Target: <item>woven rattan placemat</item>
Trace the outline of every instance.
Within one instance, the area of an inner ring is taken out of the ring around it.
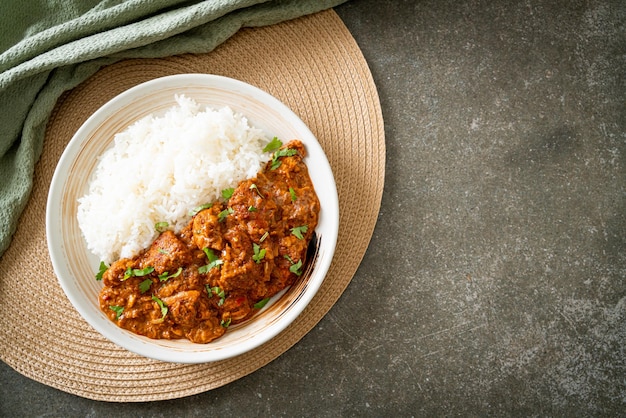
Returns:
[[[43,155],[36,168],[34,190],[11,245],[0,261],[0,358],[21,374],[47,385],[87,398],[117,402],[173,399],[206,391],[226,384],[255,371],[282,354],[311,330],[336,302],[354,275],[370,241],[379,211],[384,181],[385,146],[382,116],[375,86],[361,51],[335,12],[331,10],[268,27],[242,30],[211,53],[200,55],[185,55],[162,59],[128,60],[106,67],[60,99],[47,126]],[[225,361],[196,365],[171,364],[143,358],[112,344],[89,326],[68,301],[56,279],[48,255],[45,232],[46,201],[50,182],[59,158],[71,137],[88,116],[117,94],[144,81],[177,73],[212,73],[239,79],[260,87],[284,102],[307,124],[323,146],[332,167],[337,184],[340,209],[340,229],[334,261],[320,290],[309,306],[292,325],[271,341],[253,351]]]

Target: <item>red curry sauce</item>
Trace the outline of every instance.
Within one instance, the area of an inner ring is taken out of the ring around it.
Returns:
[[[207,343],[223,335],[229,325],[241,322],[251,317],[262,302],[293,283],[303,271],[307,249],[318,221],[320,204],[304,162],[305,150],[301,142],[295,139],[279,149],[257,177],[240,182],[227,201],[215,201],[209,208],[199,211],[179,234],[169,231],[162,232],[149,248],[132,259],[123,258],[113,263],[102,275],[104,286],[99,295],[100,309],[121,327],[137,334],[157,339],[177,339],[186,338],[195,343]]]

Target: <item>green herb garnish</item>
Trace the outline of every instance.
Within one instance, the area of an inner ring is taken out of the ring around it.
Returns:
[[[203,266],[198,269],[199,273],[204,274],[205,274],[210,270],[215,267],[217,267],[223,264],[223,260],[219,259],[219,257],[215,254],[213,250],[209,248],[203,248],[203,251],[206,255],[210,263],[204,266]]]
[[[139,287],[140,291],[142,294],[149,290],[152,284],[152,280],[150,279],[146,279],[139,284]]]
[[[225,300],[226,295],[224,291],[224,290],[217,286],[213,287],[209,287],[209,285],[205,285],[206,288],[210,298],[214,295],[218,296],[220,299],[218,302],[218,306],[222,306]]]
[[[297,227],[291,228],[291,233],[299,239],[304,239],[302,234],[307,232],[308,228],[308,225],[303,225]]]
[[[104,261],[101,261],[99,266],[99,270],[95,277],[97,281],[98,280],[102,280],[103,276],[103,275],[109,267]]]
[[[302,266],[302,260],[300,260],[296,263],[293,261],[289,255],[284,255],[284,259],[285,257],[291,264],[289,271],[299,276],[302,274],[301,268]]]
[[[161,311],[162,316],[160,321],[162,322],[168,312],[168,308],[166,304],[161,300],[157,297],[153,295],[152,298],[152,300],[156,302],[158,305]]]
[[[154,267],[149,266],[143,269],[133,269],[130,267],[126,270],[122,279],[122,281],[126,280],[131,277],[142,277],[151,273],[154,271]]]
[[[188,213],[189,216],[194,216],[199,212],[205,209],[211,208],[212,207],[212,203],[208,203],[196,207],[190,211]]]
[[[282,141],[281,141],[276,137],[275,137],[264,147],[263,152],[272,152],[278,149],[282,146]]]
[[[116,313],[116,320],[120,318],[123,313],[124,309],[124,307],[115,305],[111,305],[108,307]]]
[[[260,261],[264,258],[266,253],[266,249],[261,249],[261,248],[258,244],[254,243],[253,244],[253,248],[254,254],[252,258],[256,263],[260,263]]]
[[[226,319],[228,320],[221,320],[220,325],[225,328],[228,328],[231,322],[231,318]]]
[[[256,212],[257,210],[257,208],[253,206],[249,206],[248,211],[251,212]]]
[[[151,273],[154,271],[154,267],[149,266],[143,269],[133,269],[133,272],[134,276],[141,277]]]
[[[254,304],[254,308],[257,309],[262,309],[267,303],[270,299],[271,298],[265,298],[261,300]]]
[[[302,274],[301,267],[302,269],[302,260],[300,260],[296,263],[291,265],[289,269],[289,271],[299,276]]]
[[[282,163],[282,161],[278,159],[281,157],[288,157],[298,154],[297,150],[289,148],[284,148],[286,149],[281,149],[275,152],[273,156],[271,165],[270,169],[273,170],[277,169]]]
[[[251,190],[255,190],[258,195],[262,198],[264,198],[264,197],[258,188],[258,186],[254,183],[249,186],[250,191]]]
[[[230,207],[222,211],[218,214],[218,221],[221,222],[226,219],[226,217],[230,214],[234,213],[234,210]]]
[[[294,203],[297,199],[297,197],[295,191],[292,187],[289,187],[289,191],[292,203],[293,201]]]
[[[157,222],[154,227],[157,232],[161,233],[167,230],[168,226],[169,226],[168,222]]]
[[[182,270],[182,267],[179,267],[176,273],[170,275],[167,271],[162,274],[158,275],[159,280],[161,281],[165,281],[169,279],[169,278],[173,278],[177,277],[181,274]]]
[[[235,189],[233,188],[229,188],[222,190],[221,194],[224,199],[227,200],[233,195]]]

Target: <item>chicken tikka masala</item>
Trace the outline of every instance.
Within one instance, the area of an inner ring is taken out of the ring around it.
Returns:
[[[165,228],[150,247],[133,258],[122,258],[112,263],[110,267],[101,265],[100,276],[104,285],[99,296],[100,309],[113,321],[121,327],[137,334],[156,339],[179,339],[186,338],[195,343],[207,343],[223,335],[229,326],[247,320],[274,295],[292,284],[303,272],[308,245],[312,238],[318,221],[320,204],[304,162],[305,149],[300,140],[294,140],[284,145],[275,139],[277,148],[272,158],[255,177],[241,182],[236,188],[223,191],[223,198],[197,209],[190,222],[178,234]]]

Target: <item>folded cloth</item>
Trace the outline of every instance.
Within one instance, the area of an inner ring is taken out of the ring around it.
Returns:
[[[104,66],[125,58],[155,58],[185,53],[202,53],[209,52],[241,28],[268,25],[330,8],[346,0],[86,0],[59,0],[55,1],[25,0],[4,5],[0,18],[0,137],[0,257],[8,246],[31,190],[34,167],[42,151],[45,127],[56,101],[63,92],[74,87]]]

